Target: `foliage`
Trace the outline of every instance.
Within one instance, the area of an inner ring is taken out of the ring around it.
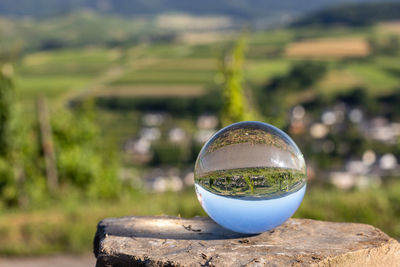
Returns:
[[[153,157],[152,164],[156,166],[161,166],[166,165],[178,167],[178,166],[187,161],[189,152],[190,152],[187,147],[181,144],[175,144],[170,142],[162,141],[161,142],[157,142],[152,145]]]
[[[224,126],[237,122],[247,120],[251,120],[254,116],[254,111],[249,109],[243,87],[243,71],[244,55],[246,48],[246,38],[243,34],[237,42],[232,50],[230,51],[222,58],[221,69],[224,79],[223,101],[220,116],[221,124]]]
[[[97,126],[94,122],[95,116],[92,103],[84,103],[72,112],[61,109],[52,117],[53,133],[56,145],[57,165],[61,187],[61,192],[66,187],[72,187],[86,197],[95,198],[116,197],[121,189],[121,183],[118,179],[117,174],[118,167],[115,156],[103,147],[99,138],[99,131]],[[43,158],[37,136],[38,129],[33,121],[19,112],[18,106],[13,99],[14,90],[11,78],[6,76],[3,70],[0,74],[0,145],[0,204],[8,207],[12,206],[33,207],[51,199],[46,183]]]
[[[332,187],[319,187],[309,188],[303,202],[295,216],[296,217],[330,221],[351,222],[365,223],[373,225],[381,229],[389,235],[395,238],[400,238],[400,226],[399,222],[400,210],[400,183],[398,179],[389,181],[378,188],[373,187],[363,190],[355,190],[344,192]]]
[[[267,85],[265,89],[266,90],[276,91],[280,90],[293,91],[297,91],[306,89],[313,85],[323,77],[327,71],[326,67],[323,63],[313,62],[299,62],[301,63],[294,64],[286,75],[276,77],[272,79]]]
[[[43,198],[41,190],[45,187],[43,181],[39,181],[43,178],[38,170],[40,163],[37,159],[37,144],[30,145],[29,141],[36,140],[29,128],[33,126],[31,123],[22,121],[23,117],[14,101],[14,90],[12,78],[12,69],[11,65],[5,65],[0,73],[0,115],[1,119],[0,126],[0,199],[0,205],[11,206],[15,205],[26,206],[29,201],[35,201]]]
[[[105,147],[100,138],[100,133],[98,127],[95,123],[95,114],[92,101],[82,103],[72,112],[62,111],[54,118],[52,122],[57,154],[57,166],[61,183],[78,188],[83,193],[88,196],[97,198],[108,197],[117,197],[121,189],[121,183],[118,178],[118,166],[115,155]]]
[[[198,116],[205,113],[219,113],[221,106],[221,93],[217,90],[211,89],[202,96],[196,97],[155,97],[123,97],[125,98],[117,97],[99,97],[95,100],[98,107],[105,109],[119,111],[136,110],[144,112],[153,112],[155,111],[168,112],[175,116],[180,117],[188,115],[194,116]],[[181,111],[185,109],[185,113]]]
[[[0,70],[0,156],[6,157],[9,156],[11,148],[11,128],[10,130],[11,124],[11,113],[13,98],[14,97],[13,93],[13,84],[11,78],[7,73],[6,69],[12,67],[9,65],[4,65]]]
[[[352,26],[361,26],[370,25],[377,22],[384,21],[396,20],[400,19],[400,3],[391,3],[385,2],[383,3],[371,3],[347,4],[318,11],[315,14],[307,16],[293,23],[294,26],[313,26],[318,25],[333,26],[338,24]]]
[[[309,89],[314,85],[326,74],[327,70],[326,66],[322,63],[314,62],[299,62],[301,63],[294,64],[287,74],[273,78],[261,89],[258,92],[257,98],[262,114],[268,118],[268,122],[279,127],[283,127],[286,116],[292,104],[287,99],[289,95],[297,94],[302,91]]]
[[[400,41],[399,37],[394,35],[395,36],[390,36],[386,38],[376,39],[377,38],[372,38],[369,42],[369,44],[371,48],[374,55],[381,54],[379,55],[395,56],[399,54],[400,48]]]

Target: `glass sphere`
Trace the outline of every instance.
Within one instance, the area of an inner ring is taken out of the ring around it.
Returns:
[[[290,218],[300,205],[306,190],[306,167],[302,153],[294,142],[286,133],[271,125],[262,122],[248,121],[233,124],[222,129],[212,136],[203,147],[198,156],[195,166],[195,188],[198,200],[208,215],[216,222],[226,228],[236,232],[250,234],[260,233],[276,227]]]

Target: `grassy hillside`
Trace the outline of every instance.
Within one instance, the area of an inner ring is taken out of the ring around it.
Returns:
[[[127,42],[133,43],[138,42],[144,36],[164,36],[155,27],[155,21],[151,19],[130,19],[109,15],[104,15],[87,11],[83,11],[53,18],[43,19],[15,19],[3,17],[0,18],[0,34],[2,37],[0,41],[1,46],[0,57],[10,57],[15,56],[26,51],[45,50],[53,50],[86,46],[90,45],[95,46],[113,46]]]
[[[192,44],[178,39],[166,43],[158,42],[134,44],[130,43],[114,48],[107,48],[102,45],[59,49],[28,53],[21,58],[16,65],[17,83],[21,99],[28,100],[34,98],[40,94],[44,94],[58,101],[66,101],[72,97],[89,91],[95,95],[119,96],[142,95],[144,91],[150,96],[160,94],[164,88],[168,91],[197,94],[220,83],[218,59],[233,40],[234,35],[229,35],[226,39],[205,44]],[[247,58],[244,72],[246,81],[250,86],[265,84],[269,78],[286,73],[293,63],[304,60],[315,60],[328,63],[329,71],[314,91],[330,94],[337,90],[341,91],[357,86],[363,86],[370,89],[372,93],[377,92],[381,93],[388,92],[398,86],[398,53],[395,49],[392,54],[381,53],[379,49],[397,35],[387,31],[383,24],[377,27],[337,29],[323,30],[301,28],[296,30],[286,29],[249,33],[249,44],[246,54]],[[375,40],[375,46],[371,46],[371,40]],[[381,54],[375,56],[376,50]]]

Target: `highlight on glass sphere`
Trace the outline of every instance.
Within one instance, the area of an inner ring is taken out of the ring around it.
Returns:
[[[223,227],[239,233],[252,234],[260,233],[275,228],[291,217],[300,205],[306,190],[306,167],[302,153],[294,142],[286,133],[275,127],[265,123],[253,121],[234,123],[222,129],[210,138],[200,151],[195,166],[195,188],[198,200],[208,215],[216,222]]]

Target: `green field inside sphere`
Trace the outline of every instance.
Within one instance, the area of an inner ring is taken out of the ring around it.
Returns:
[[[212,171],[195,177],[195,183],[201,186],[205,189],[216,194],[229,197],[256,199],[264,199],[277,198],[297,191],[305,185],[306,181],[306,175],[305,171],[285,168],[267,167],[252,167],[248,168],[243,168],[224,170]]]

